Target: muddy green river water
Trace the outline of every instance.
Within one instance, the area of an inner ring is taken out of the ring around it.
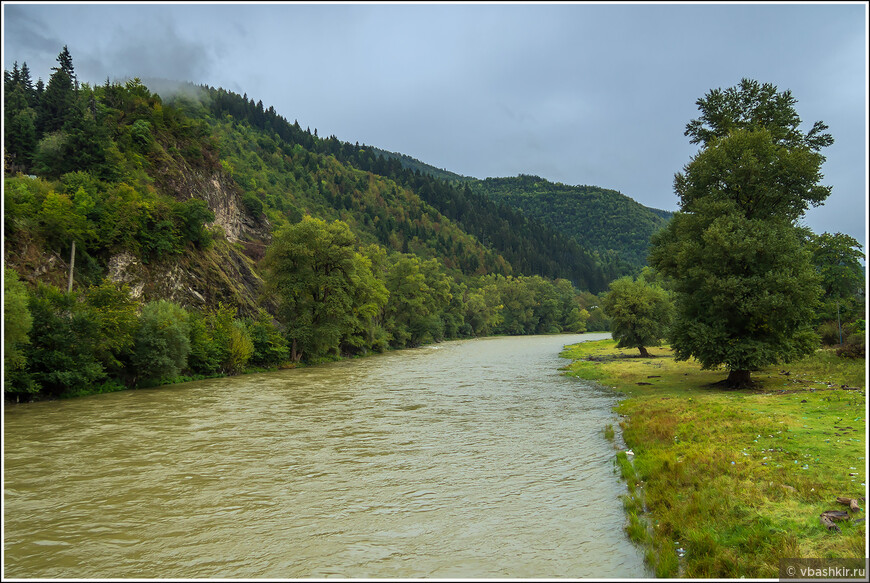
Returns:
[[[603,437],[602,426],[614,422],[614,394],[560,374],[562,345],[607,335],[587,334],[483,339],[453,342],[307,368],[213,380],[60,401],[4,406],[4,575],[8,578],[634,578],[647,577],[641,554],[626,538],[620,495],[626,491],[613,471],[614,446]]]

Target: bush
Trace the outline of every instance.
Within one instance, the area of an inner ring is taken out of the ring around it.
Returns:
[[[865,320],[862,319],[845,326],[845,337],[843,346],[837,349],[837,355],[850,358],[865,358],[866,327]]]
[[[64,393],[85,390],[107,379],[107,374],[99,356],[102,334],[100,322],[95,312],[82,302],[78,293],[65,293],[55,287],[40,284],[30,299],[29,308],[33,317],[33,325],[30,335],[31,344],[27,354],[27,368],[35,388],[49,396],[59,396]]]
[[[256,319],[248,319],[247,326],[253,346],[253,353],[250,359],[250,364],[261,366],[274,366],[289,360],[289,350],[287,341],[273,323],[273,319],[265,310],[261,310]]]
[[[187,312],[180,306],[164,299],[147,303],[140,318],[140,326],[135,338],[133,363],[138,381],[147,384],[157,384],[161,381],[175,377],[186,367],[188,355],[190,351],[189,326],[189,318]]]
[[[27,381],[27,375],[23,371],[26,364],[26,354],[25,349],[30,341],[28,335],[34,322],[28,307],[28,294],[23,282],[19,281],[17,272],[12,269],[5,268],[4,289],[4,328],[3,332],[4,352],[4,392],[11,393],[30,393],[35,391],[33,384]]]
[[[245,324],[237,320],[233,320],[230,325],[228,331],[228,342],[226,358],[222,364],[224,372],[231,375],[241,373],[254,352],[254,346],[250,335]]]
[[[207,314],[200,312],[192,312],[189,322],[190,326],[189,330],[190,350],[188,358],[188,370],[194,374],[209,375],[216,373],[219,369],[222,357],[220,346],[216,343],[212,335],[211,326],[208,320]]]
[[[247,193],[242,197],[242,202],[248,214],[256,218],[261,217],[264,211],[264,207],[262,201],[255,195],[251,193]]]
[[[840,344],[840,330],[836,321],[826,321],[819,326],[816,331],[820,337],[822,345],[827,346],[831,346]]]

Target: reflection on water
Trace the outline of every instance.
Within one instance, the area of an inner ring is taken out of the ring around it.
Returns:
[[[641,557],[623,534],[624,515],[618,495],[625,491],[612,470],[613,448],[602,436],[602,426],[612,420],[613,395],[559,374],[561,346],[602,335],[511,337],[452,342],[316,367],[50,402],[5,407],[5,576],[81,578],[323,578],[461,578],[646,577]]]

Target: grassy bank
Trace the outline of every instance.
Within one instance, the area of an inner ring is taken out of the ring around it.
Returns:
[[[859,498],[866,494],[866,409],[864,360],[845,360],[826,350],[804,360],[752,373],[757,386],[746,390],[725,390],[714,384],[727,376],[725,371],[702,371],[696,362],[675,362],[668,347],[650,349],[651,358],[639,358],[637,350],[617,350],[615,341],[609,340],[568,346],[561,356],[572,359],[566,374],[600,382],[627,395],[616,408],[626,445],[634,453],[618,452],[615,460],[629,488],[623,502],[628,518],[626,530],[630,538],[645,548],[648,561],[658,577],[751,578],[777,578],[780,558],[865,558],[866,524],[863,520],[865,504],[847,520],[837,523],[842,532],[827,531],[818,516],[826,510],[849,510],[835,501],[837,497]]]

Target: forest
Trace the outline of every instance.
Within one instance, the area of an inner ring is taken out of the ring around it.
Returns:
[[[514,211],[433,176],[404,168],[398,159],[375,155],[373,149],[318,137],[250,99],[219,89],[199,87],[163,99],[137,79],[91,86],[77,80],[71,55],[64,46],[47,84],[34,80],[25,63],[5,72],[4,231],[4,394],[15,401],[70,396],[316,362],[451,339],[489,335],[577,332],[608,327],[597,298],[609,279],[605,268],[579,244]],[[117,268],[119,258],[141,267],[150,279],[130,284]],[[189,292],[184,301],[156,287],[176,278]],[[229,265],[247,275],[244,282],[232,276]]]
[[[711,112],[686,130],[695,140],[712,143],[676,180],[682,210],[674,214],[645,207],[618,192],[594,186],[567,186],[529,175],[478,180],[434,168],[405,155],[323,137],[248,96],[206,86],[152,82],[159,95],[138,79],[94,85],[78,82],[69,50],[64,46],[47,84],[34,80],[26,63],[4,72],[4,395],[16,400],[77,395],[324,361],[458,338],[610,330],[612,313],[633,327],[642,302],[618,307],[611,283],[637,276],[642,285],[652,281],[667,293],[654,296],[675,307],[674,323],[655,327],[674,344],[680,357],[703,356],[706,366],[733,365],[744,374],[760,362],[746,357],[749,350],[765,354],[760,359],[789,359],[835,339],[863,336],[864,281],[861,246],[847,234],[814,234],[795,225],[806,206],[823,202],[828,192],[814,184],[826,141],[819,125],[805,136],[793,128],[759,128],[746,121],[746,143],[728,133],[730,147],[769,159],[811,186],[783,194],[763,211],[703,189],[714,167],[732,180],[730,150],[717,145],[725,130],[705,128],[722,117]],[[745,102],[772,98],[750,84]],[[698,338],[702,324],[707,337],[722,339],[713,350]],[[732,188],[738,193],[757,186],[737,182]],[[764,137],[775,129],[789,138]],[[851,352],[863,356],[863,342]]]
[[[650,237],[667,223],[673,213],[645,207],[619,192],[595,186],[573,186],[551,182],[537,176],[520,175],[513,178],[490,178],[469,183],[471,190],[503,203],[550,226],[563,235],[573,238],[580,244],[603,257],[610,257],[611,264],[620,265],[619,274],[636,273],[647,263]]]

